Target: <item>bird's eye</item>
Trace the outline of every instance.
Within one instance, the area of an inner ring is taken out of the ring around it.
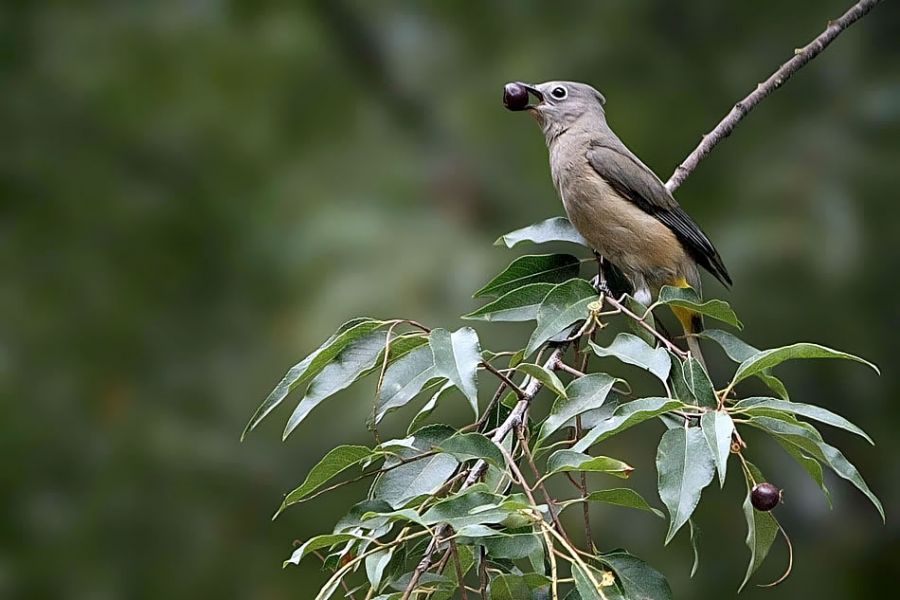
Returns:
[[[560,86],[557,86],[551,91],[551,95],[556,99],[563,99],[567,96],[567,92],[565,88]]]

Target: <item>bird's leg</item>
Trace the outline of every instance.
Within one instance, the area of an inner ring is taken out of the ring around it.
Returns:
[[[608,296],[612,296],[612,292],[608,285],[608,284],[604,270],[604,259],[597,251],[592,251],[597,262],[598,268],[598,273],[590,282],[598,293]]]

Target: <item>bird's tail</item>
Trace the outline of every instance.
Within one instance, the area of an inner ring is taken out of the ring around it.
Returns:
[[[679,321],[684,331],[687,344],[691,355],[703,365],[706,370],[706,364],[700,348],[699,339],[695,336],[703,331],[703,321],[702,316],[698,313],[688,309],[672,306],[671,310]],[[684,288],[692,286],[683,278],[681,278],[674,283],[675,286]]]

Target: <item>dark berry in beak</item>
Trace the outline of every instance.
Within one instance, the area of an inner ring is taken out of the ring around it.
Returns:
[[[754,486],[751,491],[751,503],[757,510],[765,512],[770,511],[778,505],[782,499],[782,490],[775,486],[769,483],[762,483]]]
[[[509,83],[504,86],[503,97],[503,103],[506,108],[511,111],[520,111],[525,110],[528,106],[529,98],[528,89],[517,83]]]

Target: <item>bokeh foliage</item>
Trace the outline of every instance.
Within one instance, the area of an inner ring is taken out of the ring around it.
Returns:
[[[277,425],[240,446],[238,437],[262,390],[342,321],[356,314],[403,315],[450,325],[457,315],[477,308],[468,293],[508,260],[489,246],[497,234],[558,212],[539,135],[529,125],[499,108],[499,85],[510,79],[572,78],[592,82],[608,96],[611,124],[644,161],[665,176],[733,102],[846,6],[840,1],[670,3],[645,0],[625,3],[203,2],[5,2],[0,9],[0,148],[2,381],[0,594],[13,597],[296,597],[320,572],[280,570],[286,528],[305,539],[340,511],[322,505],[282,516],[277,526],[265,527],[260,520],[334,442],[334,421],[365,419],[372,390],[348,392],[283,447]],[[761,347],[807,338],[859,353],[884,367],[877,381],[851,368],[787,367],[791,389],[868,425],[878,451],[849,436],[843,441],[889,509],[886,528],[852,492],[842,499],[839,525],[800,470],[785,469],[778,482],[802,499],[782,507],[804,560],[784,587],[765,593],[767,598],[875,596],[900,552],[898,526],[890,508],[900,499],[895,325],[900,291],[891,274],[900,257],[896,166],[900,160],[900,61],[896,39],[900,10],[887,1],[761,107],[692,177],[677,196],[715,240],[738,282],[729,298]],[[732,592],[745,549],[742,540],[705,535],[706,551],[733,566],[699,571],[694,586],[717,598]],[[638,551],[678,584],[689,571],[680,554],[657,550],[660,524],[615,523],[611,541],[637,538]],[[700,520],[702,530],[717,533],[743,517],[724,507]],[[621,451],[649,471],[654,457],[625,435]],[[523,332],[491,327],[499,346]],[[759,464],[770,477],[780,449]],[[355,433],[345,443],[371,441]],[[726,359],[712,356],[714,373]]]

